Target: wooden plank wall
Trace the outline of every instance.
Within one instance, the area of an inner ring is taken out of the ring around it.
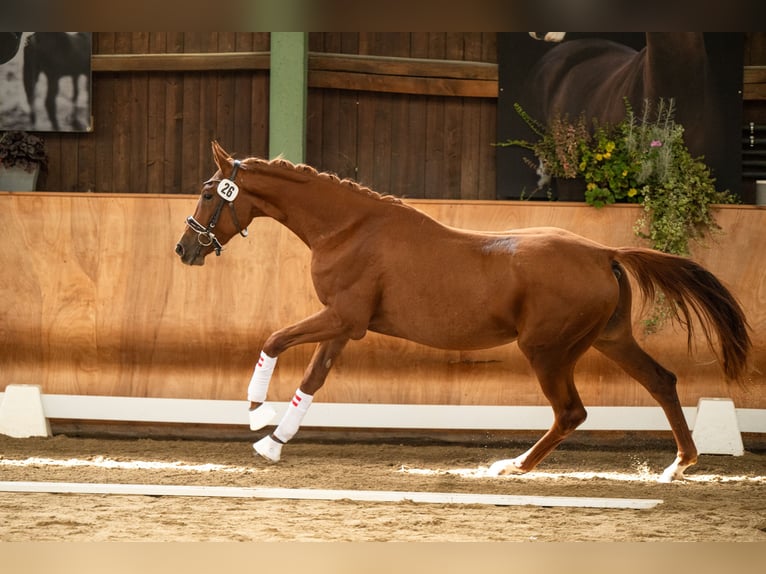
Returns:
[[[311,88],[309,94],[307,157],[308,163],[367,184],[380,192],[410,198],[474,199],[495,199],[494,144],[496,140],[496,69],[493,65],[495,88],[491,97],[443,96],[320,88]],[[495,34],[465,33],[324,33],[310,35],[309,49],[316,52],[351,54],[404,58],[497,63]],[[412,75],[397,89],[415,93],[418,76]]]
[[[318,169],[357,179],[379,191],[410,198],[495,199],[495,166],[497,66],[495,33],[314,33],[310,35],[307,161]],[[51,159],[50,172],[40,189],[55,191],[144,193],[194,193],[213,168],[208,141],[217,137],[227,149],[240,155],[266,156],[268,149],[268,33],[135,32],[94,34],[93,134],[46,134]],[[766,104],[763,98],[763,68],[766,64],[766,32],[745,33],[744,120],[766,123]]]
[[[0,223],[7,244],[0,252],[0,330],[0,391],[7,384],[41,384],[45,393],[220,399],[242,399],[263,340],[274,330],[297,321],[319,309],[309,278],[309,253],[303,244],[275,221],[261,218],[251,225],[249,239],[235,238],[222,257],[211,257],[203,268],[184,267],[172,250],[197,199],[192,196],[0,193]],[[479,352],[442,351],[371,333],[361,341],[349,344],[317,400],[380,403],[542,405],[546,403],[531,372],[515,344]],[[701,340],[694,358],[687,357],[685,332],[669,326],[656,335],[644,335],[636,315],[638,337],[650,352],[678,375],[683,405],[694,406],[700,396],[733,396],[738,407],[766,408],[766,278],[761,265],[766,248],[766,209],[743,206],[721,208],[716,215],[725,232],[695,252],[695,257],[728,284],[742,301],[752,326],[755,344],[753,386],[748,390],[726,387],[714,358]],[[574,204],[535,204],[528,202],[433,201],[416,200],[411,203],[447,224],[466,228],[496,230],[549,224],[577,231],[608,245],[637,244],[631,228],[641,208],[624,205],[599,210]],[[654,405],[644,390],[596,352],[589,352],[577,368],[577,379],[585,403],[591,405]],[[288,350],[280,359],[269,400],[289,400],[314,349],[309,345]]]
[[[267,150],[268,118],[268,70],[182,71],[98,71],[98,56],[144,54],[185,54],[269,51],[269,33],[134,32],[130,33],[94,33],[94,73],[92,89],[93,132],[88,134],[49,134],[45,136],[50,155],[50,171],[42,189],[56,191],[139,193],[197,193],[201,182],[208,178],[213,169],[209,141],[218,139],[231,149],[265,157]]]
[[[382,192],[409,197],[495,198],[494,154],[496,93],[495,34],[459,33],[310,33],[311,67],[308,109],[307,162],[320,169],[361,180]],[[51,159],[49,174],[41,189],[55,191],[140,193],[196,193],[213,168],[208,143],[216,138],[232,153],[265,157],[268,152],[268,66],[232,56],[269,52],[269,33],[138,33],[98,33],[94,34],[93,134],[46,134]],[[368,74],[360,74],[359,60],[340,60],[337,55],[381,57],[366,60]],[[462,62],[476,62],[480,77],[470,71],[446,72]],[[396,57],[445,61],[443,67],[429,62],[401,62]],[[211,58],[180,58],[209,53]],[[214,71],[225,61],[226,69]]]

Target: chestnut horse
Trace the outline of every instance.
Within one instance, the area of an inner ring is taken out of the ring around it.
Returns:
[[[514,459],[497,461],[489,469],[493,475],[529,472],[587,417],[573,380],[574,364],[593,345],[643,385],[664,409],[677,445],[677,457],[660,478],[665,481],[682,478],[685,469],[696,462],[697,453],[676,393],[676,377],[641,349],[632,335],[630,270],[645,297],[652,297],[656,288],[666,293],[689,330],[690,346],[693,316],[700,322],[711,346],[714,330],[720,343],[723,371],[729,380],[743,377],[751,344],[744,313],[730,292],[707,270],[687,259],[641,248],[610,248],[558,228],[532,228],[501,233],[472,232],[448,227],[395,198],[380,195],[356,183],[282,160],[234,160],[214,141],[213,154],[218,170],[202,187],[197,207],[175,249],[184,264],[201,266],[211,251],[220,255],[223,246],[257,216],[270,216],[287,227],[312,250],[311,275],[323,310],[268,336],[248,388],[251,429],[266,427],[275,413],[263,402],[278,355],[296,344],[319,343],[297,392],[275,431],[254,444],[256,452],[274,463],[280,459],[282,446],[296,434],[304,415],[345,345],[372,331],[444,349],[461,350],[488,348],[515,341],[530,363],[555,414],[551,429],[528,451]]]

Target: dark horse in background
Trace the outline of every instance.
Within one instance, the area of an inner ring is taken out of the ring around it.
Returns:
[[[530,72],[521,103],[525,110],[545,124],[556,115],[568,115],[572,120],[585,113],[586,118],[597,118],[599,122],[614,125],[625,117],[625,98],[639,115],[645,99],[655,106],[660,99],[675,99],[676,121],[684,127],[686,144],[693,157],[704,156],[706,163],[714,169],[714,176],[721,171],[724,147],[721,141],[723,129],[715,85],[703,34],[698,32],[646,32],[644,48],[638,50],[621,43],[598,37],[568,39],[564,33],[536,32],[530,34],[537,39],[560,43],[544,54]]]
[[[71,76],[73,85],[72,106],[76,103],[79,93],[78,81],[80,76],[85,76],[88,94],[90,90],[91,33],[37,32],[27,38],[24,47],[24,59],[23,76],[25,90],[30,109],[30,121],[34,128],[36,122],[35,103],[35,90],[41,73],[47,76],[47,92],[44,104],[54,131],[60,130],[56,107],[56,100],[59,90],[59,81],[62,77]],[[73,111],[71,118],[71,128],[77,131],[85,129]]]
[[[22,32],[0,32],[0,65],[4,64],[11,60],[17,53],[19,48]]]

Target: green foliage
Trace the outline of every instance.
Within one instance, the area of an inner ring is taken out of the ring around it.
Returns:
[[[643,203],[644,212],[634,228],[637,235],[648,240],[653,248],[674,254],[689,255],[689,240],[702,238],[707,233],[719,229],[711,213],[712,204],[732,203],[735,198],[727,191],[718,191],[710,171],[701,158],[692,158],[683,140],[684,127],[674,122],[675,110],[673,100],[660,100],[654,108],[647,99],[639,117],[626,100],[626,117],[615,126],[594,124],[592,131],[587,129],[584,116],[572,123],[566,116],[554,118],[547,127],[532,118],[516,103],[515,110],[540,138],[536,141],[513,140],[498,144],[521,146],[534,152],[546,174],[556,178],[583,178],[586,188],[585,199],[588,204],[598,208],[617,202]]]
[[[621,126],[616,130],[611,130],[607,127],[597,126],[591,141],[581,143],[579,170],[586,184],[585,202],[596,207],[602,207],[620,200],[637,203],[641,200],[636,177],[640,167],[637,160],[628,150],[627,141],[623,136]]]

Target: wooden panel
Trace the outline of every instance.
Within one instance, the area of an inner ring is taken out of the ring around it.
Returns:
[[[0,223],[10,244],[0,252],[0,267],[14,272],[0,275],[0,355],[1,389],[8,383],[41,384],[46,393],[233,399],[242,399],[260,347],[270,332],[305,317],[319,308],[309,280],[309,253],[300,241],[272,220],[254,221],[248,241],[237,237],[221,258],[212,257],[203,268],[189,268],[179,263],[172,249],[197,198],[190,196],[2,193],[0,197]],[[317,400],[339,402],[546,405],[528,366],[514,344],[485,351],[457,352],[432,349],[371,333],[361,341],[349,344]],[[749,391],[726,388],[713,356],[700,340],[697,355],[687,358],[685,333],[669,326],[656,335],[645,335],[636,316],[637,337],[654,356],[678,374],[683,405],[694,406],[700,396],[733,396],[738,407],[766,408],[766,281],[760,256],[766,249],[766,210],[745,206],[722,208],[716,215],[725,232],[694,252],[696,257],[732,288],[744,305],[754,333],[754,384]],[[584,206],[551,203],[411,201],[414,206],[453,226],[490,230],[556,224],[610,245],[637,244],[631,230],[640,208],[622,205],[598,210]],[[577,379],[585,403],[592,405],[653,405],[646,391],[598,354],[590,351],[578,366]],[[287,401],[296,387],[313,349],[303,345],[282,355],[269,398]]]
[[[314,52],[308,52],[309,70],[328,71],[390,76],[410,76],[428,78],[444,78],[466,80],[498,81],[498,69],[496,63],[477,61],[451,60],[440,60],[406,57],[410,47],[405,45],[402,57]]]
[[[248,70],[268,70],[270,59],[268,52],[237,52],[212,53],[171,54],[159,53],[117,54],[94,54],[92,58],[92,69],[94,73],[113,72],[172,72],[195,71]]]
[[[336,72],[321,70],[310,70],[308,78],[309,87],[326,88],[336,88],[384,93],[400,93],[424,95],[455,96],[496,98],[498,91],[497,81],[472,80],[464,80],[445,78],[428,78],[393,76],[374,74],[366,74],[343,72]]]
[[[197,193],[200,182],[214,170],[209,148],[212,137],[220,138],[227,148],[242,155],[267,156],[268,96],[268,71],[263,67],[268,60],[269,33],[215,33],[135,32],[135,33],[94,33],[94,71],[91,97],[94,121],[93,133],[44,133],[50,157],[49,175],[41,188],[58,191],[137,193]],[[230,68],[241,65],[244,70]]]
[[[494,34],[398,33],[362,33],[350,35],[323,33],[310,35],[311,65],[310,77],[321,78],[325,69],[334,79],[310,81],[308,162],[322,170],[333,171],[344,177],[352,177],[382,192],[409,198],[495,199],[495,149],[496,86],[480,93],[474,90],[476,83],[496,81],[496,50]],[[443,94],[486,95],[490,97],[448,97]],[[334,74],[349,74],[341,87]],[[389,89],[408,93],[389,93]]]
[[[398,33],[311,33],[308,161],[319,168],[357,179],[390,193],[408,197],[494,198],[494,116],[497,76],[494,34]],[[240,156],[267,156],[269,35],[265,33],[134,33],[98,33],[94,35],[93,134],[46,134],[51,159],[50,172],[41,189],[129,193],[194,193],[213,167],[209,153],[209,140],[215,137]]]
[[[766,66],[746,66],[744,70],[743,86],[743,98],[746,100],[766,100]]]

